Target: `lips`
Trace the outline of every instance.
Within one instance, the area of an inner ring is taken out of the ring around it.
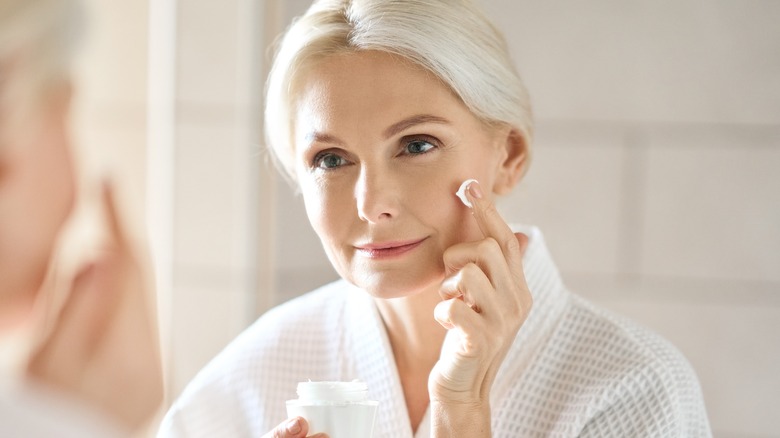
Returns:
[[[377,243],[370,243],[355,245],[355,248],[359,254],[365,257],[373,259],[385,259],[399,256],[413,250],[422,244],[427,238],[398,241],[392,241]]]

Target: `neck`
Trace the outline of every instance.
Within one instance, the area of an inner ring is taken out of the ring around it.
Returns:
[[[411,427],[415,433],[429,404],[428,387],[428,376],[439,358],[446,331],[433,317],[433,311],[440,298],[437,290],[427,290],[412,296],[394,299],[375,300],[386,329],[391,346],[404,396]]]
[[[376,303],[384,324],[392,347],[396,362],[399,367],[430,371],[438,359],[446,331],[433,317],[434,307],[442,300],[436,290],[427,290],[411,296],[392,299],[375,299]]]

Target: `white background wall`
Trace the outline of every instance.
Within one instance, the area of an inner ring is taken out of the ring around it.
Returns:
[[[485,0],[486,9],[504,31],[533,98],[538,123],[533,162],[528,178],[499,206],[509,221],[540,225],[570,288],[661,333],[684,352],[700,376],[716,437],[780,437],[773,420],[780,398],[780,172],[780,2],[764,0],[555,1]],[[305,218],[300,199],[265,166],[259,143],[259,106],[267,43],[276,32],[309,3],[301,0],[166,1],[109,3],[92,0],[87,3],[97,13],[87,57],[83,74],[82,119],[80,131],[87,144],[100,144],[104,157],[117,165],[129,211],[140,219],[148,198],[156,249],[169,257],[158,258],[162,322],[170,395],[175,396],[196,371],[270,304],[280,302],[336,278]],[[154,127],[147,163],[146,126]]]

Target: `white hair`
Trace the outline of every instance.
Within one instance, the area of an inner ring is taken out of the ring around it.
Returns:
[[[7,116],[15,116],[28,115],[29,111],[39,104],[57,86],[61,84],[69,75],[72,52],[82,20],[81,12],[75,0],[0,0],[0,110]]]
[[[266,85],[265,132],[268,145],[280,166],[291,178],[295,179],[294,163],[293,106],[298,76],[326,57],[334,54],[366,50],[382,51],[403,57],[433,73],[457,95],[476,117],[489,124],[506,124],[519,129],[529,148],[534,130],[528,93],[510,58],[503,35],[488,19],[474,2],[469,0],[321,0],[313,3],[304,15],[296,19],[287,30],[280,43]]]

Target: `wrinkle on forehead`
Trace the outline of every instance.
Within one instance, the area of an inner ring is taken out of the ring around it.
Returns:
[[[402,89],[407,90],[410,112],[403,106],[396,120],[386,123],[382,137],[388,138],[408,126],[425,122],[444,123],[444,118],[423,108],[418,111],[413,106],[443,99],[449,104],[453,98],[462,104],[458,96],[437,77],[427,70],[400,56],[378,51],[358,51],[330,55],[308,63],[305,71],[299,71],[293,82],[292,92],[297,95],[292,101],[291,116],[291,134],[297,144],[315,139],[321,139],[329,143],[339,143],[335,137],[336,133],[327,131],[338,112],[370,116],[376,108],[384,109],[383,102],[397,105],[397,98],[394,93],[382,91]],[[406,74],[386,74],[388,65],[396,71],[399,66]],[[362,70],[362,77],[355,78],[353,72],[356,68]],[[378,88],[378,84],[386,84],[385,90]],[[343,98],[346,93],[355,95]],[[305,126],[305,133],[301,128]]]

